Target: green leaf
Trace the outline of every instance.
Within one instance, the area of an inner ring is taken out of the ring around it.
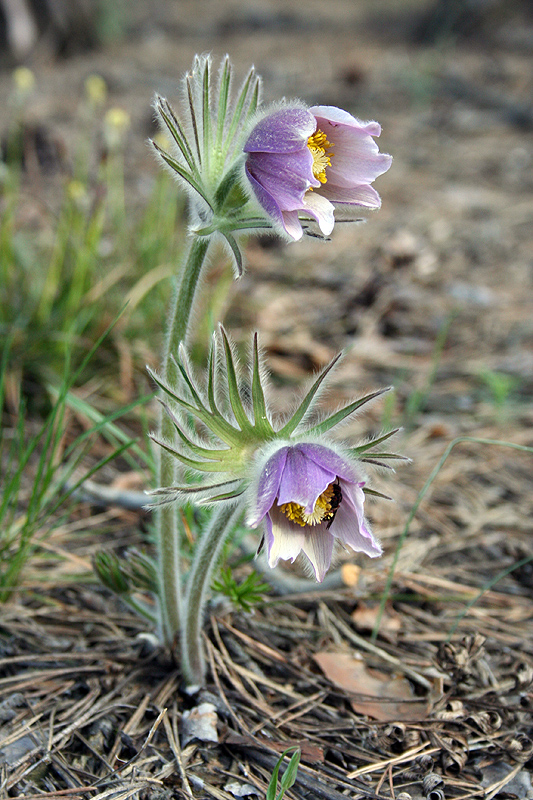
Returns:
[[[226,480],[226,481],[210,484],[189,484],[181,486],[177,485],[176,486],[162,487],[151,492],[147,495],[156,497],[163,496],[171,492],[189,495],[193,495],[207,493],[212,490],[219,489],[230,486],[237,483],[236,489],[227,492],[227,497],[241,495],[244,489],[237,490],[241,483],[235,479]],[[194,498],[194,502],[201,503],[202,499]],[[209,498],[209,501],[219,499],[217,497],[213,498]],[[232,493],[236,491],[235,495]]]
[[[196,444],[186,436],[179,425],[179,423],[175,416],[169,408],[165,405],[165,409],[171,418],[177,434],[181,440],[194,455],[198,457],[221,462],[229,460],[227,456],[231,456],[231,449],[226,449],[206,448]]]
[[[190,172],[189,172],[171,156],[163,150],[153,141],[151,143],[158,154],[172,170],[178,174],[184,180],[199,194],[212,210],[212,205],[201,185]]]
[[[215,337],[213,337],[208,357],[208,385],[207,392],[209,405],[212,413],[216,415],[220,413],[216,403],[215,390],[214,391],[216,364],[216,346]]]
[[[383,499],[391,501],[392,499],[391,497],[384,494],[376,490],[371,489],[364,486],[363,490],[366,495],[374,496]]]
[[[177,403],[184,408],[194,414],[196,414],[197,409],[190,403],[189,403],[175,393],[168,384],[167,384],[148,366],[146,370],[154,382],[164,393],[170,397]]]
[[[183,464],[188,467],[197,471],[204,472],[219,472],[225,470],[221,470],[221,464],[217,461],[199,461],[189,458],[178,451],[167,443],[159,439],[155,436],[151,436],[152,441],[157,444]]]
[[[299,747],[294,753],[290,760],[289,764],[282,777],[280,783],[280,791],[276,800],[281,800],[286,790],[287,790],[293,786],[296,780],[301,756],[301,751]]]
[[[370,464],[374,466],[389,470],[394,471],[393,467],[387,464],[369,456],[360,459],[361,462]]]
[[[237,217],[230,218],[228,225],[230,225],[232,231],[241,230],[259,229],[272,230],[272,224],[270,221],[263,218],[255,217],[247,217],[241,218]]]
[[[171,135],[193,173],[199,178],[199,173],[187,140],[180,123],[166,99],[157,96],[156,101],[156,109],[164,121]]]
[[[259,576],[255,570],[238,584],[232,574],[231,566],[220,570],[220,579],[213,581],[212,587],[213,591],[219,592],[230,598],[233,603],[247,612],[251,611],[253,606],[263,601],[263,595],[270,590],[270,586],[262,582]]]
[[[299,747],[290,747],[282,753],[275,766],[272,775],[266,794],[266,800],[282,800],[285,791],[290,788],[295,783],[301,755],[301,751]],[[278,777],[279,771],[285,757],[293,751],[293,754],[281,780],[280,787],[280,792],[276,795]]]
[[[231,83],[231,64],[227,55],[224,59],[220,74],[219,85],[217,132],[216,138],[217,142],[217,150],[222,151],[222,142],[228,106],[229,94]]]
[[[231,233],[222,233],[233,254],[235,261],[236,273],[238,278],[242,277],[243,273],[243,265],[242,254],[235,238]]]
[[[224,501],[234,499],[240,496],[244,493],[245,489],[244,488],[237,490],[238,489],[210,497],[205,500],[200,500],[198,504]]]
[[[213,414],[203,408],[197,408],[180,397],[166,384],[148,367],[147,371],[158,387],[163,391],[182,407],[206,425],[206,427],[210,430],[224,442],[229,445],[234,445],[238,444],[240,440],[239,433],[229,422],[219,415]]]
[[[246,119],[249,120],[255,113],[259,104],[260,81],[257,78],[255,84],[253,88],[253,93]]]
[[[182,343],[179,347],[179,357],[175,359],[174,355],[171,355],[171,360],[181,374],[187,386],[192,397],[198,408],[206,412],[208,411],[195,387],[190,374],[189,374],[185,350]]]
[[[412,461],[409,457],[394,453],[370,452],[364,457],[359,460],[364,461],[373,458],[378,458],[384,460],[391,460]]]
[[[63,455],[64,459],[68,458],[76,447],[95,433],[100,432],[113,446],[116,441],[127,442],[132,445],[132,452],[150,468],[153,469],[153,464],[151,458],[117,426],[113,424],[114,420],[126,415],[132,410],[143,405],[153,398],[153,394],[146,395],[109,414],[104,415],[79,396],[69,391],[65,398],[66,405],[85,416],[94,423],[91,427],[83,431],[66,449]],[[53,398],[59,397],[59,391],[54,387],[47,387]]]
[[[294,431],[302,420],[312,403],[321,385],[326,377],[342,356],[342,352],[335,357],[319,376],[292,417],[278,433],[279,437],[286,436],[290,436]]]
[[[261,380],[257,332],[255,332],[253,339],[253,362],[252,385],[251,389],[255,427],[263,438],[273,433],[273,429],[267,415],[267,411],[265,398]]]
[[[309,432],[320,435],[330,430],[365,404],[391,390],[390,386],[367,395],[353,402],[317,425],[311,428]]]
[[[194,103],[192,84],[193,77],[189,74],[186,78],[187,99],[188,99],[191,122],[199,164],[201,169],[202,166],[202,155],[200,147],[197,123],[196,109]],[[193,71],[198,68],[198,62],[196,59],[193,67]]]
[[[243,406],[238,387],[237,377],[230,344],[223,326],[220,327],[225,353],[227,371],[228,393],[232,410],[235,416],[236,421],[242,431],[250,431],[252,427]]]
[[[69,485],[62,494],[58,496],[54,504],[50,505],[46,515],[49,516],[57,511],[61,505],[75,493],[78,489],[82,487],[84,482],[89,479],[103,467],[129,450],[134,443],[135,445],[135,440],[126,440],[122,445],[118,447],[111,453],[101,459],[95,464],[80,478],[74,484],[69,484],[70,478],[77,464],[63,473],[62,478],[62,482]]]
[[[115,554],[104,551],[97,551],[93,557],[92,565],[95,572],[102,584],[118,595],[128,594],[131,587],[129,576],[123,571],[121,563]]]
[[[249,105],[247,116],[251,113],[252,106],[254,114],[257,107],[259,87],[259,80],[252,66],[244,82],[235,106],[234,113],[231,121],[226,140],[226,152],[227,152],[238,129],[243,123],[242,115],[247,102]],[[251,102],[247,100],[251,87],[253,92]]]
[[[203,97],[202,120],[203,138],[204,160],[209,172],[209,164],[211,153],[211,128],[210,105],[210,59],[206,58],[204,63],[203,84]]]
[[[396,428],[379,437],[372,440],[366,443],[351,449],[352,454],[356,457],[361,454],[380,444],[393,436],[401,430],[400,428]]]

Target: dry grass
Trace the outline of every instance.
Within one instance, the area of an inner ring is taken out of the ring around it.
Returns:
[[[227,612],[211,616],[206,641],[210,670],[208,689],[195,699],[180,694],[180,675],[163,653],[153,649],[138,619],[115,608],[111,599],[94,589],[70,588],[47,592],[45,604],[36,596],[26,603],[7,606],[2,622],[4,652],[0,664],[3,769],[2,788],[5,797],[127,797],[194,788],[219,799],[230,797],[222,788],[230,778],[255,785],[261,797],[280,751],[293,744],[301,745],[303,763],[292,796],[305,797],[311,789],[321,797],[335,799],[346,790],[363,797],[397,796],[402,791],[418,797],[426,784],[437,781],[448,797],[492,797],[511,781],[531,757],[532,608],[529,590],[523,594],[518,583],[487,593],[464,617],[448,641],[447,632],[473,591],[472,585],[444,578],[428,562],[425,572],[397,574],[393,615],[400,625],[387,626],[373,647],[356,620],[364,602],[353,589],[288,597],[267,602],[251,616]],[[316,666],[315,653],[330,651],[358,654],[373,675],[408,675],[414,692],[403,702],[426,703],[427,713],[411,721],[375,720],[375,705],[388,699],[365,697],[364,684],[357,695],[328,680]],[[199,699],[215,702],[219,719],[219,745],[190,744],[179,750],[181,712]],[[502,762],[513,768],[504,777],[482,787],[481,777]],[[376,594],[383,586],[378,573],[366,575],[366,595]],[[350,704],[367,700],[375,704],[370,716],[355,712]]]
[[[71,550],[48,590],[35,584],[3,610],[0,666],[2,787],[4,797],[169,797],[174,793],[231,800],[224,787],[230,780],[253,785],[262,797],[280,752],[295,743],[302,747],[302,764],[291,797],[319,796],[325,800],[338,800],[347,792],[363,798],[399,797],[402,793],[439,800],[441,791],[449,798],[513,796],[532,758],[531,721],[533,662],[533,610],[530,571],[517,569],[479,597],[484,582],[531,550],[528,531],[531,507],[525,463],[502,448],[484,449],[468,444],[447,463],[415,519],[400,561],[377,640],[369,638],[404,515],[376,503],[374,525],[383,532],[388,556],[360,573],[356,586],[268,599],[250,615],[218,606],[211,611],[205,642],[210,667],[207,690],[192,698],[182,694],[179,673],[166,654],[158,650],[143,624],[95,586],[66,585],[61,570],[88,563],[92,548],[99,546],[90,525],[113,524],[117,534],[142,522],[134,512],[110,511],[85,518],[86,532],[76,543],[74,530],[59,530],[48,546],[55,551]],[[201,701],[214,702],[218,716],[218,745],[194,741],[180,748],[182,712]],[[354,689],[348,669],[327,677],[318,666],[319,654],[334,652],[339,663],[349,653],[365,671]],[[424,443],[413,466],[401,473],[407,484],[418,486],[433,458]],[[509,483],[514,494],[509,508],[495,490]],[[365,676],[378,686],[378,695],[365,685]],[[442,441],[432,447],[442,453]]]

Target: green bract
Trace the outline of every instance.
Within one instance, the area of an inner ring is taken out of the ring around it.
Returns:
[[[274,441],[287,442],[307,438],[318,439],[365,404],[389,390],[378,390],[356,400],[314,425],[306,425],[306,419],[325,380],[342,355],[336,356],[317,378],[290,419],[278,427],[273,424],[263,385],[264,372],[260,360],[257,332],[253,337],[251,379],[247,384],[241,380],[229,339],[221,326],[219,335],[213,337],[204,385],[200,387],[195,379],[183,343],[174,361],[180,380],[179,387],[171,386],[150,369],[150,375],[168,398],[163,404],[173,423],[177,439],[173,442],[152,436],[154,441],[196,475],[203,475],[201,482],[187,485],[159,488],[155,493],[164,504],[180,498],[202,503],[212,503],[239,497],[250,483],[256,454]],[[376,439],[352,449],[351,454],[360,460],[384,466],[384,461],[400,457],[390,453],[376,452],[373,448],[397,432],[391,431]],[[220,474],[223,479],[215,482],[206,480],[206,474]]]
[[[242,273],[242,258],[234,233],[271,228],[271,220],[257,215],[256,205],[250,206],[241,185],[244,158],[243,139],[256,112],[260,100],[261,80],[252,67],[234,98],[232,96],[232,67],[227,55],[221,63],[216,80],[212,77],[213,68],[210,56],[196,56],[191,70],[186,75],[183,82],[183,102],[179,114],[175,113],[166,99],[156,95],[154,106],[163,128],[170,136],[169,153],[155,142],[151,142],[161,160],[183,183],[189,194],[191,202],[191,230],[196,236],[209,237],[216,233],[221,234],[233,255],[238,273]]]

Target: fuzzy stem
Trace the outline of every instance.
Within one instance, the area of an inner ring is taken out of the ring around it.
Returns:
[[[160,633],[167,646],[174,646],[180,626],[181,598],[180,547],[181,530],[179,508],[174,504],[157,509],[155,517],[160,595]],[[195,237],[191,244],[173,300],[170,313],[162,369],[163,380],[173,383],[176,379],[176,369],[171,359],[171,355],[177,352],[179,345],[186,337],[197,286],[209,244],[209,237],[201,238]],[[156,485],[161,488],[174,485],[176,481],[176,461],[172,456],[161,448],[157,462]],[[173,423],[168,414],[162,411],[160,421],[160,433],[162,439],[172,441],[174,437]]]
[[[195,237],[191,244],[181,275],[180,282],[176,290],[169,319],[170,323],[167,331],[162,376],[165,381],[172,381],[176,376],[173,370],[175,369],[170,359],[171,355],[177,352],[180,343],[186,339],[192,307],[201,270],[204,263],[210,240],[209,237]]]
[[[147,608],[146,604],[140,601],[128,596],[124,596],[120,599],[134,611],[141,616],[148,620],[154,625],[157,621],[153,613]]]
[[[188,578],[188,591],[185,603],[182,637],[182,665],[184,677],[188,684],[196,686],[203,684],[205,669],[201,637],[206,596],[212,580],[213,572],[219,562],[223,547],[236,525],[243,509],[239,506],[225,502],[215,510],[208,526],[197,545],[196,552]]]

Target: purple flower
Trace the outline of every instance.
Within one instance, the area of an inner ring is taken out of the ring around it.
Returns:
[[[279,446],[262,466],[254,494],[253,508],[247,524],[255,528],[264,519],[265,540],[270,567],[275,567],[279,559],[294,561],[301,551],[307,556],[314,570],[317,581],[322,581],[331,564],[335,540],[371,557],[381,556],[381,546],[373,537],[364,518],[364,481],[357,473],[357,465],[330,448],[317,443],[297,443]]]
[[[334,207],[339,206],[360,206],[372,209],[380,208],[381,199],[371,184],[377,177],[388,170],[392,161],[392,156],[380,153],[374,138],[380,135],[381,129],[377,122],[361,122],[345,111],[332,106],[316,106],[309,109],[298,107],[286,107],[266,115],[254,127],[244,147],[247,157],[245,170],[257,199],[272,219],[295,241],[303,236],[299,214],[315,219],[323,235],[329,235],[334,227]]]

